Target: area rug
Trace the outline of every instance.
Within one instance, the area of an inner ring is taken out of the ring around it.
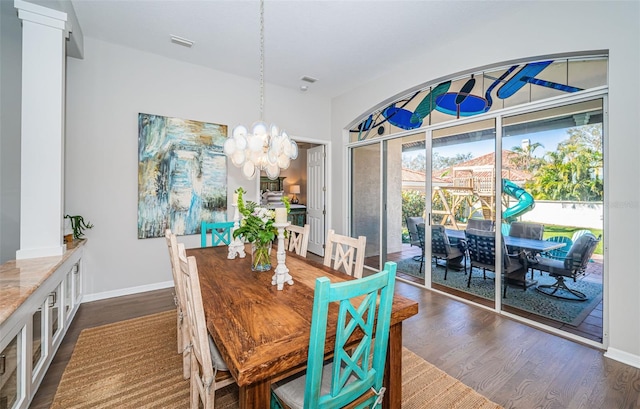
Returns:
[[[182,358],[176,351],[176,325],[175,310],[84,330],[80,334],[71,358],[64,372],[51,409],[148,409],[155,408],[189,409],[189,381],[182,378]],[[425,408],[492,409],[501,407],[449,375],[435,367],[407,349],[403,347],[403,397],[402,408],[411,409]],[[215,405],[217,409],[238,409],[238,387],[234,384],[217,391]]]
[[[575,301],[559,299],[542,294],[530,287],[525,291],[520,287],[510,285],[507,291],[507,298],[502,299],[503,304],[547,318],[577,327],[602,300],[602,284],[584,280],[579,280],[575,283],[568,279],[567,286],[587,294],[587,301]],[[444,278],[444,266],[438,265],[432,274],[432,282],[490,300],[494,299],[494,273],[487,271],[487,279],[483,280],[481,270],[475,268],[471,283],[471,287],[467,287],[468,276],[462,271],[449,270],[446,282]],[[409,258],[398,261],[398,271],[416,277],[424,278],[424,268],[419,272],[420,263]],[[556,279],[546,274],[541,275],[536,270],[534,278],[540,284],[553,284]]]

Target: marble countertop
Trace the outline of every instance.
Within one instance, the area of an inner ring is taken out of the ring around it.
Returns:
[[[4,323],[33,292],[48,278],[78,249],[84,245],[85,240],[76,241],[74,246],[65,251],[64,255],[20,260],[12,260],[0,265],[0,324]]]

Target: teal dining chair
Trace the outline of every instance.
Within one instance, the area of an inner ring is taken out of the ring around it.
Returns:
[[[207,241],[208,232],[211,231],[211,246],[228,245],[231,243],[232,238],[232,234],[231,232],[235,222],[220,222],[212,223],[203,221],[201,224],[201,247],[207,247]]]
[[[282,402],[288,408],[306,409],[315,408],[321,409],[343,407],[357,400],[359,407],[381,408],[384,393],[383,380],[389,336],[390,321],[397,265],[392,262],[386,262],[383,270],[375,274],[356,280],[331,284],[327,276],[316,279],[307,365],[306,373],[288,378],[273,385],[272,408],[278,408]],[[335,343],[330,339],[333,355],[332,362],[325,364],[325,344],[327,336],[327,323],[329,313],[334,314],[333,303],[338,303]],[[364,335],[357,344],[347,343],[356,329]]]

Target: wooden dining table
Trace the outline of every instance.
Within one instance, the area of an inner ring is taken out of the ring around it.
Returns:
[[[228,365],[230,371],[239,386],[239,405],[241,409],[264,409],[270,406],[271,384],[306,369],[315,282],[318,277],[328,277],[332,283],[353,280],[354,278],[316,262],[287,252],[286,265],[294,281],[293,285],[286,284],[280,292],[271,282],[273,271],[261,272],[251,272],[251,259],[249,246],[246,258],[227,259],[227,246],[188,249],[186,255],[195,257],[199,273],[207,328],[215,343]],[[383,406],[389,408],[400,408],[402,395],[402,321],[418,313],[418,303],[395,293],[393,303],[387,357],[384,378],[385,391]],[[330,309],[325,354],[331,356],[335,334],[337,316],[336,309]],[[276,266],[276,251],[272,251],[272,266]]]

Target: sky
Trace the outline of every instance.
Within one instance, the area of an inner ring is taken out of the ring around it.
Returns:
[[[503,138],[502,146],[503,150],[511,150],[515,146],[521,146],[521,139],[530,139],[531,144],[538,142],[542,144],[544,148],[540,147],[533,152],[533,157],[542,157],[549,151],[555,151],[559,142],[568,138],[567,130],[570,128],[565,128],[528,134],[526,137],[520,136],[516,136]],[[490,139],[480,141],[470,142],[455,145],[451,145],[435,148],[433,150],[443,157],[452,157],[459,153],[466,154],[470,152],[475,158],[494,151],[495,141]],[[415,151],[408,154],[416,155],[421,151]]]

